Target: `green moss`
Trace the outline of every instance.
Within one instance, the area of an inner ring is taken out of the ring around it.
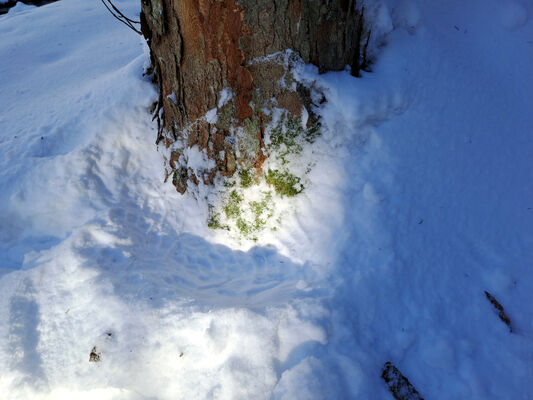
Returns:
[[[301,119],[299,118],[288,118],[286,121],[285,125],[287,129],[288,132],[291,132],[294,137],[299,136],[304,132],[304,128],[302,126]]]
[[[270,131],[270,137],[271,145],[274,149],[278,149],[284,145],[286,146],[288,151],[295,152],[301,151],[301,146],[297,145],[296,139],[301,133],[302,130],[297,127],[295,129],[294,124],[288,124],[293,119],[289,119],[285,124],[281,123]]]
[[[305,140],[309,143],[314,143],[316,140],[321,134],[320,128],[320,124],[318,122],[314,124],[306,131]]]
[[[260,202],[257,201],[253,201],[249,203],[250,206],[253,214],[256,216],[257,216],[261,215],[266,206],[266,201],[264,200]]]
[[[243,169],[239,171],[240,184],[243,188],[247,188],[253,185],[253,173],[249,170],[251,169]]]
[[[269,152],[274,155],[274,157],[281,161],[283,165],[288,164],[287,156],[290,154],[299,154],[304,149],[299,142],[301,137],[304,135],[304,131],[297,119],[289,118],[289,119],[281,123],[270,131],[270,139]]]
[[[247,135],[254,138],[257,138],[257,134],[259,131],[259,121],[255,118],[246,118],[244,122],[244,129]]]
[[[252,96],[251,107],[252,105],[253,114],[256,116],[260,114],[263,110],[265,103],[262,95],[259,89],[257,89],[253,92]]]
[[[178,183],[180,179],[180,175],[179,171],[174,171],[172,177],[172,182],[174,186]]]
[[[232,102],[228,102],[222,107],[218,110],[217,115],[217,121],[216,125],[219,130],[228,131],[231,125],[234,113],[233,104]]]
[[[266,214],[265,217],[269,219],[269,215],[271,216],[270,210],[268,208],[268,203],[266,198],[264,198],[260,201],[253,201],[249,203],[253,216],[253,227],[255,231],[261,230],[266,224],[266,220],[262,218],[262,214]]]
[[[211,216],[208,221],[208,226],[212,229],[225,229],[229,231],[233,230],[238,232],[245,238],[256,241],[258,233],[266,227],[268,219],[272,217],[274,209],[273,205],[272,192],[262,192],[261,200],[245,202],[242,194],[238,192],[238,189],[233,189],[227,196],[223,209],[224,213],[222,216],[218,213],[214,212],[214,207],[210,209]],[[224,214],[226,218],[222,219]]]
[[[173,184],[179,192],[183,194],[186,190],[187,189],[188,175],[188,171],[186,167],[182,166],[178,167],[174,172],[172,178],[172,182]]]
[[[245,200],[245,194],[256,192],[253,187],[263,179],[263,174],[257,174],[249,161],[254,159],[259,151],[260,141],[258,137],[260,120],[254,117],[245,120],[237,135],[237,147],[239,151],[239,165],[236,176],[224,182],[223,199],[218,214],[214,214],[208,221],[208,226],[213,229],[226,229],[234,232],[243,238],[251,240],[257,240],[259,233],[265,229],[278,230],[282,220],[277,219],[274,226],[270,221],[279,216],[275,210],[273,196],[274,192],[283,197],[293,197],[305,190],[300,178],[291,172],[290,164],[293,159],[289,154],[299,155],[303,150],[307,142],[312,143],[320,133],[318,123],[309,129],[304,129],[299,118],[287,118],[283,120],[274,128],[270,130],[270,141],[267,150],[271,157],[281,161],[281,167],[269,169],[265,174],[264,178],[266,182],[273,189],[262,193],[258,200],[250,201]]]
[[[270,131],[270,148],[276,152],[280,152],[280,155],[283,157],[290,153],[294,154],[298,154],[303,150],[302,141],[304,140],[309,143],[313,143],[320,134],[320,125],[318,122],[313,124],[309,129],[303,129],[300,118],[288,118]]]
[[[226,225],[221,224],[220,220],[220,216],[218,213],[214,213],[216,214],[211,215],[208,220],[208,227],[211,229],[221,229],[230,230],[230,227]]]
[[[255,118],[248,118],[244,120],[244,125],[237,137],[237,147],[239,151],[239,160],[245,168],[251,168],[260,150],[260,141],[258,135],[260,129],[259,120]]]
[[[242,218],[238,218],[236,222],[236,225],[241,234],[251,240],[256,241],[258,240],[257,236],[253,235],[257,232],[257,228],[253,225],[247,222]]]
[[[241,212],[241,211],[240,207],[243,199],[241,195],[238,194],[236,190],[232,190],[229,197],[228,202],[225,206],[224,209],[225,214],[227,218],[236,218],[240,216]]]
[[[292,197],[302,192],[304,188],[301,183],[301,179],[293,174],[286,170],[281,171],[277,170],[268,170],[266,177],[267,184],[272,185],[277,194],[283,196]]]
[[[267,217],[271,216],[272,200],[272,192],[263,192],[263,197],[261,201],[253,201],[249,202],[250,207],[252,212],[254,216],[258,217],[264,213],[267,213]]]
[[[243,218],[238,218],[236,222],[236,225],[239,230],[242,234],[247,235],[251,233],[251,229],[250,227]]]

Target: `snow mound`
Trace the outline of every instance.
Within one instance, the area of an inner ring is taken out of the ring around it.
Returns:
[[[23,3],[19,1],[15,6],[10,9],[9,8],[8,14],[12,15],[27,12],[32,10],[33,9],[38,8],[34,5],[28,5]]]

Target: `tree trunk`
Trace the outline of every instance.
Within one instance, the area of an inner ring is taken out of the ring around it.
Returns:
[[[159,98],[156,113],[161,126],[157,141],[163,141],[169,150],[169,171],[178,190],[183,194],[189,181],[211,183],[217,175],[232,176],[238,168],[260,168],[265,158],[263,140],[266,126],[272,119],[271,112],[274,108],[283,110],[285,117],[300,117],[303,107],[310,108],[309,91],[294,82],[287,64],[287,50],[290,49],[305,62],[316,65],[321,73],[330,70],[343,70],[349,64],[353,75],[357,76],[364,61],[361,42],[368,39],[369,32],[363,29],[363,11],[357,9],[353,0],[142,0],[141,26],[150,48],[152,65],[159,88]],[[195,146],[205,152],[214,165],[199,173],[188,167],[183,155],[183,150]],[[308,124],[317,122],[310,117]]]

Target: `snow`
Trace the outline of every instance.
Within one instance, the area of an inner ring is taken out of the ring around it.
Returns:
[[[203,170],[208,170],[217,166],[214,160],[208,158],[206,151],[200,151],[197,145],[192,147],[187,148],[183,151],[184,158],[187,162],[186,165],[194,171],[199,171],[200,175]]]
[[[506,28],[510,30],[518,29],[522,27],[526,23],[528,19],[528,11],[524,5],[516,2],[512,2],[509,4],[504,6],[502,10],[501,17],[502,25]]]
[[[217,103],[218,108],[222,108],[233,96],[233,93],[231,89],[229,88],[225,88],[219,92],[219,96],[218,105]]]
[[[178,101],[175,93],[173,91],[171,94],[166,97],[171,100],[175,105],[178,105]]]
[[[215,107],[207,112],[205,116],[205,120],[210,124],[216,124],[217,120],[218,122],[217,108]]]
[[[15,14],[25,12],[33,9],[37,7],[33,5],[28,5],[21,2],[17,2],[17,4],[13,7],[9,9],[8,13],[12,15]],[[1,2],[0,2],[1,5],[3,3]]]
[[[319,108],[324,128],[314,147],[303,151],[301,167],[313,162],[304,193],[277,206],[285,216],[279,231],[266,233],[254,245],[206,228],[208,189],[201,184],[196,195],[179,196],[170,183],[164,184],[164,150],[155,147],[156,129],[147,110],[156,98],[155,88],[142,73],[149,59],[142,39],[112,18],[98,2],[70,0],[0,16],[0,210],[0,398],[5,399],[353,399],[392,399],[380,375],[386,360],[398,367],[426,399],[483,399],[528,398],[533,391],[533,306],[530,300],[533,287],[533,190],[532,38],[531,2],[488,0],[435,2],[395,1],[374,2],[369,9],[379,28],[371,43],[377,62],[359,80],[342,71],[318,76],[313,66],[299,66],[296,77],[321,89],[329,100]],[[485,289],[503,304],[514,326],[511,334],[485,297]],[[195,146],[181,155],[200,172],[209,161]],[[122,0],[115,3],[130,17],[139,12],[138,0]],[[93,346],[101,355],[101,362],[88,362]],[[219,108],[233,95],[229,90],[219,94]]]

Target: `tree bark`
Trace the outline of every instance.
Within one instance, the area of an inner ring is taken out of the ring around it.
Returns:
[[[303,107],[310,107],[309,91],[294,82],[282,53],[290,49],[305,62],[318,66],[320,72],[345,69],[348,64],[353,75],[357,76],[365,58],[362,53],[369,31],[364,29],[363,10],[358,9],[354,0],[142,0],[141,27],[150,48],[152,66],[159,89],[159,97],[156,114],[160,121],[160,129],[157,141],[163,141],[170,152],[168,163],[169,171],[178,190],[183,194],[189,181],[211,183],[217,174],[232,176],[239,167],[253,167],[260,169],[264,160],[263,139],[266,126],[271,121],[270,110],[275,108],[283,110],[287,116],[299,117]],[[184,148],[196,146],[217,164],[200,174],[188,169],[181,156]]]

